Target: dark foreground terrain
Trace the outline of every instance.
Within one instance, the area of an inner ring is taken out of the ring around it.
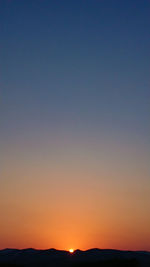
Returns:
[[[85,251],[76,250],[72,255],[66,251],[62,251],[53,249],[45,250],[25,249],[21,250],[13,249],[6,249],[4,250],[0,250],[0,267],[60,267],[131,267],[129,266],[136,267],[150,267],[150,252],[138,251],[128,251],[110,250],[92,249]]]

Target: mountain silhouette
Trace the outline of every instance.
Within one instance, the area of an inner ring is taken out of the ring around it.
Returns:
[[[72,254],[67,251],[61,250],[52,249],[44,250],[38,250],[30,248],[26,249],[21,249],[23,250],[15,249],[8,249],[0,250],[0,267],[31,267],[66,267],[106,267],[110,266],[119,267],[125,267],[129,266],[136,267],[150,267],[150,252],[142,251],[126,251],[106,249],[90,249],[85,251],[77,250],[72,253]]]

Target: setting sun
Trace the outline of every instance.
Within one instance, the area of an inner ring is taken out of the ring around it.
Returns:
[[[73,249],[69,249],[69,252],[72,253],[75,251]]]

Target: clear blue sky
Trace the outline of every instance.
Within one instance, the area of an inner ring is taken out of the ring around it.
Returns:
[[[53,1],[49,0],[41,1],[16,0],[10,1],[0,1],[1,9],[1,78],[3,117],[2,131],[7,126],[15,135],[18,127],[29,127],[31,123],[59,124],[63,122],[69,126],[70,121],[74,122],[77,128],[81,123],[85,128],[88,123],[93,127],[97,127],[109,124],[117,130],[120,129],[139,132],[144,136],[148,134],[149,102],[149,75],[150,59],[149,55],[150,39],[149,33],[150,23],[149,17],[150,7],[150,2],[146,0],[142,1],[137,0],[115,1],[106,0],[84,1]]]

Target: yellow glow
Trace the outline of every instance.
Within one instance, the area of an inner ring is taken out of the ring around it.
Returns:
[[[75,251],[73,249],[69,249],[69,252],[72,253]]]

